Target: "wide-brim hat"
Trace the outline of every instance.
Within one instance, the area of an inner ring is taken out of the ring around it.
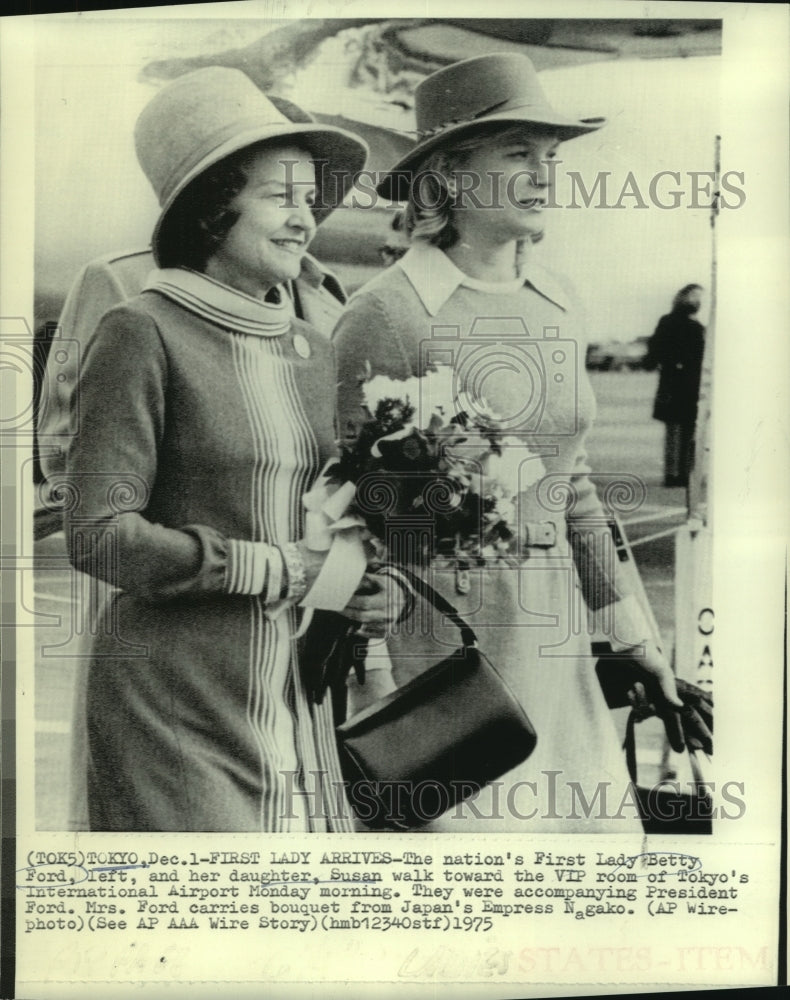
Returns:
[[[241,70],[221,67],[206,67],[179,77],[159,90],[142,111],[135,126],[135,146],[138,159],[158,198],[161,211],[151,240],[156,258],[159,234],[166,216],[179,194],[204,171],[231,154],[264,140],[290,140],[306,149],[316,161],[317,200],[314,215],[319,224],[343,200],[366,161],[369,148],[362,139],[339,127],[306,121],[289,119]]]
[[[415,92],[415,110],[418,139],[416,145],[381,178],[376,189],[379,194],[394,201],[406,200],[415,169],[430,153],[471,132],[495,124],[532,124],[549,128],[563,141],[599,129],[606,121],[601,117],[573,119],[561,114],[549,104],[531,59],[521,53],[495,53],[463,60],[435,72],[420,83]]]

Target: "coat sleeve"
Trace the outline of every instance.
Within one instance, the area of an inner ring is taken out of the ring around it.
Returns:
[[[83,269],[69,291],[58,321],[59,333],[53,341],[44,374],[37,432],[41,455],[42,470],[47,479],[64,471],[69,440],[71,398],[78,380],[81,358],[104,313],[128,297],[108,265],[103,262],[92,262]]]
[[[227,537],[207,524],[165,526],[150,519],[146,510],[154,487],[167,412],[168,367],[165,349],[153,318],[132,306],[121,306],[105,314],[88,349],[81,372],[78,406],[72,406],[71,440],[65,477],[57,486],[65,508],[64,523],[71,562],[77,568],[137,596],[153,601],[223,594],[263,594],[267,601],[279,601],[301,579],[299,554],[292,545],[278,546]]]
[[[654,371],[664,363],[666,351],[665,349],[666,337],[666,317],[661,317],[654,333],[648,343],[648,348],[642,363],[642,367],[648,371]]]
[[[612,518],[605,510],[592,479],[586,452],[583,446],[577,455],[570,481],[570,509],[567,516],[568,537],[587,610],[588,629],[598,640],[607,640],[614,651],[621,651],[655,637],[653,627],[638,600],[632,576],[637,569],[620,561],[612,529]]]

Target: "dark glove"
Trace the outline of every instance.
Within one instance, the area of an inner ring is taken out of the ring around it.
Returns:
[[[684,707],[680,714],[686,745],[691,750],[701,749],[706,754],[713,755],[713,741],[712,737],[713,723],[713,701],[711,695],[695,685],[678,678],[676,684],[679,697],[684,703]]]
[[[364,684],[364,664],[368,639],[358,633],[358,624],[335,612],[316,610],[301,644],[299,660],[302,665],[302,676],[308,695],[315,704],[321,704],[328,690],[336,690],[344,684],[349,671],[353,668],[360,684]]]
[[[630,706],[636,710],[638,719],[660,715],[665,726],[670,743],[676,751],[701,749],[708,754],[712,754],[713,702],[711,696],[695,685],[676,677],[677,694],[685,705],[681,711],[674,711],[669,708],[660,713],[656,710],[654,693],[650,691],[648,683],[640,677],[638,664],[628,657],[602,656],[597,662],[596,669],[607,704],[611,708]]]

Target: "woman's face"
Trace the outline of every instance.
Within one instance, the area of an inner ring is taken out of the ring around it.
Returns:
[[[483,142],[465,157],[462,169],[456,176],[462,206],[456,209],[456,224],[460,232],[472,237],[476,234],[500,242],[542,235],[545,223],[544,215],[554,179],[550,163],[556,156],[559,140],[553,134],[526,131],[520,136]]]
[[[299,276],[303,258],[317,228],[312,210],[316,197],[315,169],[310,155],[299,147],[279,146],[260,150],[246,166],[247,184],[231,203],[230,207],[239,216],[220,247],[207,262],[206,274],[250,295],[261,298],[273,287]]]
[[[700,310],[702,299],[701,289],[696,288],[687,292],[683,298],[681,304],[685,312],[692,315]]]

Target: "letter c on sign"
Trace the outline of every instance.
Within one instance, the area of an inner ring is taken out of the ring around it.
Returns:
[[[710,608],[703,608],[698,615],[698,630],[702,635],[707,636],[711,635],[714,630],[714,626],[713,622],[714,616],[714,611]]]

